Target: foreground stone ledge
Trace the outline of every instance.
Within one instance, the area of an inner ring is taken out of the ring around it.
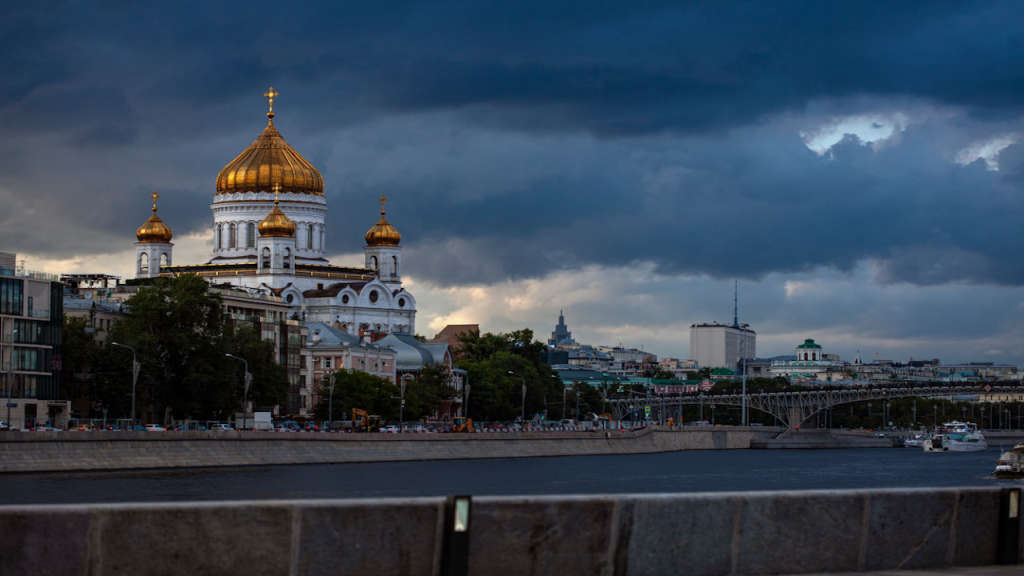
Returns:
[[[906,569],[943,569],[955,566],[985,566],[995,564],[1000,488],[872,490],[473,498],[470,518],[468,560],[470,574],[582,575],[844,573]],[[263,501],[32,506],[0,506],[0,574],[335,574],[438,574],[446,538],[446,501],[442,498]]]

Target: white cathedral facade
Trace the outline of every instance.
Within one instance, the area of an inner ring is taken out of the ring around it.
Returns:
[[[293,315],[302,320],[323,322],[355,336],[392,333],[407,334],[415,333],[416,298],[402,287],[401,236],[386,218],[385,197],[381,198],[380,219],[364,234],[364,268],[332,266],[325,257],[327,202],[321,173],[286,142],[273,124],[275,91],[271,88],[265,96],[269,101],[267,125],[255,141],[219,172],[212,204],[214,241],[212,258],[203,265],[172,265],[172,230],[157,217],[156,193],[153,198],[153,214],[137,231],[136,254],[136,276],[141,278],[194,273],[214,284],[227,284],[248,289],[265,291],[279,297],[293,309]]]

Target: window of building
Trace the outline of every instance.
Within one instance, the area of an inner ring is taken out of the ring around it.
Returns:
[[[348,304],[349,300],[349,296],[347,294],[343,294],[341,300],[343,304]]]
[[[249,222],[246,226],[246,247],[251,248],[255,246],[255,223]]]
[[[140,273],[145,274],[149,273],[149,257],[147,253],[144,252],[140,255],[139,266]]]
[[[271,266],[271,252],[269,247],[264,247],[262,251],[262,267],[268,270]]]
[[[379,296],[377,291],[376,290],[372,290],[369,295],[369,299],[371,303],[376,303],[378,300]]]
[[[234,249],[237,245],[237,232],[236,225],[232,222],[229,226],[229,248]]]
[[[371,256],[370,259],[370,268],[374,270],[378,270],[378,262],[376,256]]]
[[[398,277],[398,272],[399,266],[397,256],[393,255],[392,257],[393,261],[393,265],[392,276]]]
[[[405,305],[405,299],[403,298],[399,298],[398,303],[399,307],[404,307]]]
[[[312,224],[307,226],[306,245],[306,249],[313,250],[313,238],[314,228]]]
[[[222,249],[222,225],[218,224],[215,229],[215,241],[216,249],[218,250]]]
[[[286,247],[284,251],[284,255],[283,268],[286,269],[291,269],[291,249]]]
[[[160,256],[160,266],[166,266],[170,265],[168,253],[162,253]]]

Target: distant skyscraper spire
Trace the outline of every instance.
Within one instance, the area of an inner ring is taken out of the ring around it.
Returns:
[[[735,280],[734,289],[734,315],[733,328],[739,328],[738,315],[738,280]]]

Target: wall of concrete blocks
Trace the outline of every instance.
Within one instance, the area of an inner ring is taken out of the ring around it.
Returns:
[[[295,464],[553,456],[644,453],[697,449],[747,449],[754,438],[768,438],[779,432],[775,429],[732,429],[723,427],[670,431],[647,429],[639,432],[547,433],[415,434],[411,435],[226,432],[92,432],[0,433],[0,472],[27,472]]]
[[[783,492],[639,495],[579,497],[474,497],[468,531],[468,575],[623,575],[674,574],[705,575],[840,572],[995,564],[1000,533],[1001,488],[971,489]],[[315,575],[319,574],[438,575],[446,545],[445,498],[416,499],[234,502],[0,507],[0,574],[66,575],[173,574]],[[1019,534],[1013,544],[1024,550]]]

